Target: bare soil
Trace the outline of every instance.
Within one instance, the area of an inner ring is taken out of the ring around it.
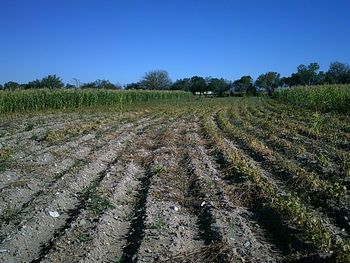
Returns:
[[[205,134],[200,118],[187,114],[164,117],[147,112],[126,113],[122,118],[114,113],[33,115],[4,122],[0,127],[0,149],[10,149],[9,160],[0,172],[0,262],[229,262],[311,262],[309,255],[318,254],[314,248],[303,242],[297,229],[291,227],[277,215],[265,208],[254,185],[244,176],[229,177],[230,166],[225,157]],[[256,159],[244,146],[225,138],[228,145],[239,150],[269,180],[283,193],[287,187],[266,165],[267,161]],[[348,238],[342,229],[332,222],[328,222],[328,227],[341,238]],[[323,213],[316,208],[314,212],[317,217],[322,217]]]

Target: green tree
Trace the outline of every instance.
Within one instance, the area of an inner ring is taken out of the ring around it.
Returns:
[[[64,87],[64,84],[60,78],[55,75],[48,75],[48,76],[43,78],[41,81],[41,87],[45,88],[54,89],[59,89]]]
[[[256,90],[253,84],[253,80],[251,76],[247,75],[249,76],[242,76],[239,80],[235,80],[233,83],[234,90],[237,92],[244,93],[251,95],[252,95],[256,94]]]
[[[24,88],[27,89],[33,89],[42,88],[43,86],[42,87],[42,82],[40,80],[36,79],[36,80],[28,82],[28,83],[24,85]]]
[[[120,87],[114,84],[107,80],[96,80],[94,83],[95,88],[100,89],[120,89]]]
[[[272,94],[277,88],[280,84],[280,74],[276,72],[268,72],[264,74],[261,74],[257,79],[255,83],[256,86],[265,90],[268,92],[269,96],[273,95]]]
[[[138,82],[136,83],[130,83],[126,85],[125,89],[128,90],[137,90],[142,89],[142,87],[140,83]]]
[[[303,64],[302,64],[297,67],[297,73],[293,73],[291,77],[291,84],[294,85],[314,85],[318,83],[318,71],[320,67],[318,63],[311,63],[307,66]]]
[[[185,78],[183,79],[179,79],[174,82],[171,87],[171,90],[177,90],[190,91],[191,84],[191,80],[189,78]]]
[[[20,89],[21,87],[21,85],[19,83],[11,81],[7,82],[4,85],[4,89],[7,90],[13,90]]]
[[[84,83],[79,87],[82,89],[96,89],[97,87],[96,88],[96,83],[94,82],[87,82],[89,83]]]
[[[347,65],[343,63],[338,62],[334,62],[330,64],[329,69],[326,73],[326,77],[328,82],[331,84],[340,83],[338,84],[343,84],[350,83],[350,67]]]
[[[222,78],[210,78],[208,82],[208,90],[213,92],[214,93],[219,96],[223,96],[224,92],[228,90],[229,88],[229,82]]]
[[[206,80],[202,77],[197,76],[193,76],[191,79],[190,91],[194,94],[198,92],[198,93],[203,94],[207,89],[207,85]]]
[[[167,71],[163,70],[153,70],[155,71],[151,71],[147,72],[143,78],[140,83],[143,88],[149,90],[165,90],[170,89],[172,82]]]
[[[76,86],[72,84],[68,83],[67,82],[64,88],[67,89],[76,89]]]

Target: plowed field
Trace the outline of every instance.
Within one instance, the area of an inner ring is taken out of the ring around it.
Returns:
[[[350,247],[349,237],[350,229],[350,117],[345,115],[316,113],[281,104],[269,99],[251,98],[213,99],[179,105],[161,105],[123,113],[115,111],[87,112],[54,112],[0,118],[0,262],[348,262]]]

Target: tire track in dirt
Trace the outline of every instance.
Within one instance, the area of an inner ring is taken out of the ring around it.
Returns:
[[[7,249],[10,249],[10,253],[0,254],[0,260],[6,260],[29,261],[35,259],[40,255],[41,248],[40,247],[48,243],[51,239],[66,222],[70,218],[69,214],[63,211],[73,211],[79,204],[79,199],[77,193],[81,192],[93,182],[97,178],[99,173],[106,169],[106,163],[109,163],[115,159],[115,157],[125,149],[125,143],[131,140],[135,135],[135,133],[127,134],[125,131],[119,138],[112,140],[108,143],[107,149],[102,149],[97,152],[97,159],[84,168],[74,177],[70,177],[65,180],[60,182],[58,189],[62,189],[56,199],[42,210],[36,212],[35,216],[29,222],[16,232],[8,236],[1,246]],[[54,210],[62,211],[62,215],[57,218],[53,218],[48,215],[48,211],[56,211]],[[140,125],[140,129],[147,124]]]

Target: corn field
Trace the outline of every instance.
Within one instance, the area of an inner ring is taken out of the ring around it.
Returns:
[[[0,91],[0,113],[15,112],[37,111],[49,109],[78,109],[87,107],[110,106],[122,107],[123,105],[141,102],[148,102],[156,100],[169,100],[174,101],[181,100],[188,100],[192,97],[191,93],[174,91],[170,92],[166,91],[122,91],[100,90],[57,90],[42,89],[38,90],[10,91]]]
[[[308,86],[292,88],[276,92],[274,96],[278,99],[282,101],[291,103],[303,107],[323,111],[350,112],[350,85],[324,85],[320,86]]]

